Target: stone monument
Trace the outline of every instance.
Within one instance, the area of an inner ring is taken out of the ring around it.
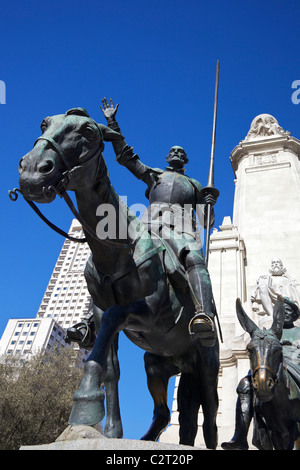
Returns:
[[[210,243],[209,268],[217,310],[220,318],[224,341],[221,346],[219,382],[219,392],[220,402],[217,421],[219,433],[219,443],[230,439],[234,430],[236,398],[236,388],[241,378],[245,376],[249,369],[249,360],[246,352],[247,336],[238,323],[235,310],[235,301],[239,297],[244,308],[254,321],[267,325],[270,320],[269,311],[261,310],[261,289],[263,279],[266,283],[262,290],[273,294],[278,290],[286,296],[288,291],[294,302],[299,305],[300,287],[300,259],[298,247],[298,241],[300,237],[300,141],[282,128],[274,117],[268,114],[259,114],[252,122],[246,137],[233,149],[230,158],[235,178],[235,192],[233,210],[233,215],[224,217],[222,225],[212,233]],[[177,442],[178,419],[175,384],[174,398],[171,425],[160,438],[162,442]],[[270,277],[264,278],[272,261],[273,268]],[[197,432],[196,445],[201,444],[201,433]],[[201,426],[202,417],[199,413],[198,425]]]
[[[259,315],[263,316],[265,315],[272,316],[274,306],[277,299],[277,295],[281,295],[283,297],[288,297],[291,301],[300,306],[300,294],[297,288],[297,281],[286,273],[286,269],[280,259],[275,258],[271,261],[271,265],[268,276],[265,274],[260,276],[257,280],[257,286],[251,298],[252,306],[252,310]]]

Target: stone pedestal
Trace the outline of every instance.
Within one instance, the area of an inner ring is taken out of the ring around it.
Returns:
[[[69,426],[55,442],[49,444],[21,446],[20,451],[33,450],[55,450],[86,450],[117,451],[132,451],[132,456],[137,451],[150,451],[153,453],[157,453],[167,451],[176,451],[176,453],[185,453],[188,451],[193,451],[206,450],[205,447],[195,447],[180,445],[173,443],[164,443],[138,440],[120,439],[113,439],[107,438],[100,432],[94,428],[89,426]]]
[[[79,439],[72,441],[61,441],[48,444],[32,446],[23,446],[19,449],[22,451],[31,450],[37,450],[39,451],[44,450],[48,451],[52,450],[56,451],[61,450],[65,450],[69,451],[74,450],[85,450],[118,451],[132,451],[132,455],[137,451],[150,451],[154,452],[169,451],[175,451],[179,453],[181,452],[192,451],[206,450],[205,447],[194,447],[164,443],[158,443],[147,441],[120,439]]]

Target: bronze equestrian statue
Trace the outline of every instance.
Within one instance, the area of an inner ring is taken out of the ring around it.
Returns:
[[[45,118],[41,124],[42,135],[36,142],[32,150],[21,159],[19,166],[19,177],[20,190],[26,201],[34,208],[34,202],[51,203],[57,195],[63,197],[81,222],[91,254],[85,270],[87,284],[95,306],[95,317],[97,337],[91,353],[85,365],[85,374],[79,389],[74,395],[74,401],[69,424],[95,425],[103,418],[103,382],[107,390],[107,399],[116,406],[109,419],[110,435],[116,438],[121,431],[120,421],[116,431],[116,423],[119,419],[116,409],[118,404],[117,385],[118,378],[117,341],[118,332],[122,330],[131,341],[146,351],[144,358],[148,387],[154,401],[154,414],[152,424],[142,439],[156,441],[169,422],[170,414],[167,404],[167,385],[170,377],[181,373],[178,394],[180,433],[180,443],[193,445],[198,428],[197,420],[199,407],[202,406],[204,418],[203,430],[206,447],[213,449],[217,446],[216,416],[218,407],[217,385],[219,366],[219,346],[213,322],[214,308],[209,277],[198,256],[198,267],[204,278],[199,289],[199,318],[195,318],[194,295],[190,292],[191,283],[188,273],[195,271],[193,264],[188,264],[189,254],[188,243],[182,248],[182,236],[176,251],[187,263],[182,270],[170,247],[176,247],[174,240],[167,244],[160,231],[150,234],[145,224],[132,214],[116,193],[110,181],[106,164],[102,154],[105,141],[112,142],[115,148],[123,147],[120,156],[123,162],[134,155],[121,134],[106,126],[96,123],[83,108],[74,108],[63,114]],[[106,237],[99,238],[99,226],[106,216],[100,209],[104,206],[113,209],[115,216],[113,230],[109,229]],[[74,191],[78,208],[77,212],[67,192]],[[189,188],[195,188],[188,178],[181,174]],[[193,321],[198,319],[199,331]]]
[[[252,336],[247,348],[250,354],[251,369],[248,375],[241,380],[237,388],[238,397],[236,407],[235,434],[229,442],[223,442],[221,445],[224,450],[248,450],[247,436],[251,421],[254,417],[253,445],[260,450],[285,450],[300,449],[300,328],[293,324],[300,316],[300,312],[298,306],[287,298],[280,298],[274,306],[273,323],[269,330],[260,330],[246,314],[241,306],[240,302],[237,302],[237,314],[242,327]]]
[[[193,217],[196,212],[200,220],[205,227],[205,209],[209,201],[213,206],[217,200],[210,193],[203,198],[202,186],[198,181],[185,175],[185,166],[189,161],[184,149],[179,146],[172,146],[166,158],[168,165],[164,170],[150,167],[141,162],[137,154],[133,153],[133,148],[126,145],[121,141],[114,141],[113,145],[118,163],[124,166],[136,177],[147,185],[146,196],[150,202],[150,206],[145,213],[142,220],[147,225],[147,230],[168,242],[185,270],[190,290],[195,307],[195,315],[190,323],[190,330],[192,334],[197,334],[205,346],[214,345],[216,334],[214,322],[215,309],[209,275],[197,241],[195,237],[196,223]],[[112,100],[108,103],[105,97],[102,101],[103,106],[102,110],[110,128],[122,134],[115,117],[119,105],[114,107]],[[214,220],[212,216],[211,225],[213,226]],[[164,217],[164,213],[169,215]]]

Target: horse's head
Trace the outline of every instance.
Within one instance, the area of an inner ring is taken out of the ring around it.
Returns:
[[[38,138],[32,150],[23,157],[19,164],[19,177],[20,190],[26,199],[37,202],[50,202],[56,197],[56,191],[63,182],[64,189],[76,189],[86,181],[93,182],[99,158],[104,147],[103,141],[121,140],[122,136],[105,126],[94,121],[83,108],[74,108],[63,114],[45,118],[41,123],[42,136]]]
[[[277,382],[283,358],[282,355],[282,346],[280,342],[285,315],[283,298],[279,297],[274,307],[273,316],[273,322],[271,328],[267,330],[265,329],[261,330],[256,325],[247,315],[242,307],[239,299],[237,300],[236,307],[237,315],[240,323],[244,330],[250,334],[251,340],[247,347],[250,357],[251,374],[252,378],[252,384],[256,397],[261,401],[265,402],[269,401],[273,398],[276,382]]]

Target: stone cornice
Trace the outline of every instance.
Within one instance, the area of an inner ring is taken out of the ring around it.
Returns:
[[[239,164],[243,158],[249,156],[250,154],[262,152],[261,153],[272,151],[289,150],[296,154],[300,159],[300,141],[294,137],[287,135],[283,136],[265,137],[261,139],[250,140],[248,141],[243,140],[237,145],[231,153],[230,159],[234,173],[236,174]]]

